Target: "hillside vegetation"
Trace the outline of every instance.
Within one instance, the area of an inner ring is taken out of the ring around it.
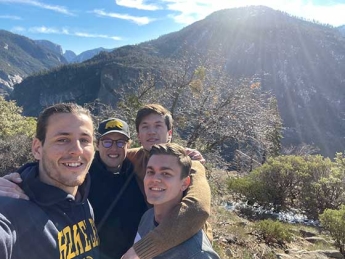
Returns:
[[[345,140],[342,136],[345,129],[345,122],[343,118],[344,104],[345,39],[338,29],[300,19],[266,7],[258,6],[223,10],[214,13],[202,20],[192,24],[179,31],[162,36],[156,39],[133,46],[125,46],[108,53],[103,52],[99,55],[81,64],[65,66],[39,75],[29,77],[16,86],[11,96],[23,109],[25,115],[36,116],[43,107],[61,101],[72,101],[82,104],[92,102],[96,100],[115,107],[120,97],[117,92],[123,87],[129,93],[143,74],[151,74],[155,79],[155,85],[157,89],[170,86],[185,72],[187,76],[200,66],[209,67],[219,67],[233,81],[249,80],[260,85],[258,94],[269,92],[276,98],[278,110],[283,122],[283,138],[282,143],[284,147],[297,146],[305,144],[312,146],[321,154],[332,158],[336,152],[343,151]],[[208,90],[222,88],[216,83]]]

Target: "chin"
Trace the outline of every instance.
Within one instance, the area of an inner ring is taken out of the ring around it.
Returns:
[[[150,151],[153,145],[152,143],[152,145],[148,145],[144,146],[144,149],[148,151]]]
[[[71,182],[71,186],[73,187],[82,185],[85,180],[86,176],[87,175],[85,175],[77,177],[74,181]]]

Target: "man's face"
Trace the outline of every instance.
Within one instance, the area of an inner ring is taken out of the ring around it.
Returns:
[[[62,113],[58,113],[50,116],[47,127],[45,141],[43,145],[39,139],[35,138],[32,145],[32,149],[35,159],[39,160],[39,174],[41,181],[64,190],[69,193],[84,182],[86,174],[87,174],[94,156],[93,133],[93,125],[90,117],[84,114]]]
[[[129,146],[128,142],[128,138],[122,134],[120,133],[115,132],[107,134],[100,139],[97,145],[100,156],[100,157],[103,162],[110,170],[114,169],[115,170],[119,168],[122,164],[127,154],[128,146]],[[103,141],[104,140],[110,140],[114,141],[114,140],[122,142],[126,142],[123,148],[117,147],[117,146],[115,142],[113,142],[112,146],[108,148],[104,147],[102,143]]]
[[[144,185],[145,191],[147,198],[148,203],[156,206],[157,205],[174,206],[179,203],[183,196],[183,192],[188,186],[190,182],[190,178],[188,177],[181,180],[181,167],[178,163],[177,157],[170,155],[152,155],[149,159],[144,180]]]
[[[150,150],[153,145],[156,144],[161,144],[169,142],[171,138],[172,134],[172,130],[168,130],[167,126],[165,122],[164,117],[158,114],[153,113],[149,115],[145,117],[144,117],[139,126],[138,138],[141,144],[146,150]]]

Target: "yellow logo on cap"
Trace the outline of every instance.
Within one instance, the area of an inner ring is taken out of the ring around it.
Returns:
[[[107,122],[105,128],[106,129],[111,128],[115,128],[117,127],[121,129],[123,128],[123,123],[119,121],[115,120],[114,120]]]

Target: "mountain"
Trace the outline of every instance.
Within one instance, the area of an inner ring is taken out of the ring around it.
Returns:
[[[337,28],[344,37],[345,37],[345,25],[344,25],[337,27]]]
[[[71,63],[73,59],[77,56],[74,52],[70,50],[66,50],[64,54],[63,55],[69,64],[70,63]]]
[[[345,143],[344,133],[345,129],[345,73],[345,39],[336,28],[311,22],[263,6],[253,6],[218,11],[201,20],[190,25],[179,31],[162,36],[156,39],[133,46],[125,46],[109,52],[103,52],[91,59],[79,64],[68,65],[40,75],[30,77],[16,86],[11,96],[20,105],[24,107],[24,112],[28,115],[36,115],[44,106],[61,101],[75,101],[79,103],[90,102],[98,99],[102,102],[110,104],[117,100],[112,89],[129,82],[139,75],[139,71],[152,71],[157,74],[166,64],[167,58],[180,58],[187,53],[190,59],[211,57],[214,53],[226,60],[224,70],[234,78],[253,78],[260,83],[262,90],[269,91],[276,96],[280,113],[284,124],[284,133],[283,145],[288,146],[303,143],[311,144],[320,148],[320,153],[333,158],[336,151],[344,151]]]
[[[55,53],[55,54],[59,55],[63,55],[63,51],[61,46],[52,42],[51,42],[47,40],[35,40],[35,43],[40,46],[47,49],[48,50]]]
[[[26,77],[36,72],[49,69],[67,63],[64,57],[55,50],[50,49],[50,43],[42,41],[37,44],[36,42],[26,37],[11,33],[4,30],[0,30],[0,94],[5,95],[12,91],[14,84],[19,83]]]
[[[113,50],[114,49],[106,49],[101,47],[94,49],[85,51],[81,53],[69,61],[71,63],[80,63],[89,59],[90,59],[96,55],[103,51],[109,52]]]

